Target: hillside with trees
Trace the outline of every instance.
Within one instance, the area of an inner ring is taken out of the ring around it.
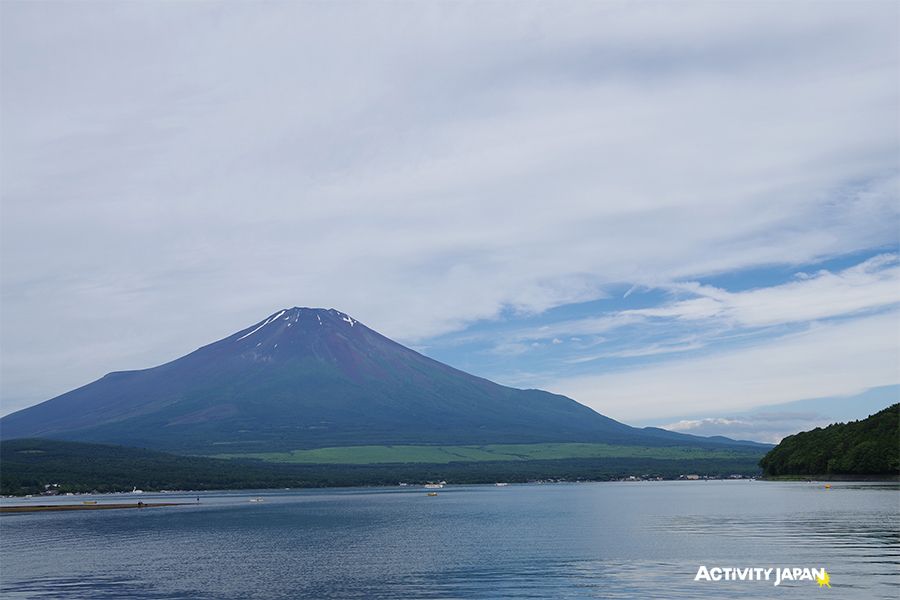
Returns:
[[[825,476],[829,475],[866,476],[900,476],[900,402],[862,420],[836,424],[786,437],[782,442],[763,457],[760,463],[766,477],[791,476]]]

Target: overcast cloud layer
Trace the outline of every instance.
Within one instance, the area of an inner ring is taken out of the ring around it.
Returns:
[[[118,370],[156,365],[262,319],[278,308],[296,305],[337,307],[394,339],[440,353],[445,336],[479,336],[476,325],[502,320],[516,326],[490,342],[491,352],[524,357],[495,370],[445,349],[446,360],[507,383],[530,383],[568,394],[618,419],[654,412],[663,420],[700,412],[717,419],[722,412],[897,384],[898,272],[898,6],[895,2],[763,3],[184,3],[6,2],[2,3],[2,252],[0,330],[2,412],[7,413]],[[571,319],[540,320],[558,310],[621,295],[622,285],[647,299],[640,307],[624,303]],[[806,275],[787,281],[755,281],[740,274],[788,268]],[[536,369],[521,360],[542,343],[560,348]],[[714,352],[725,336],[751,336],[751,343]],[[524,333],[534,326],[560,329],[551,337]],[[624,336],[623,324],[639,325],[641,334]],[[611,364],[628,355],[653,361]]]

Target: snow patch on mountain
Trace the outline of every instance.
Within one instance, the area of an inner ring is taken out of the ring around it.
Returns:
[[[239,341],[255,333],[268,324],[272,322],[287,311],[283,310],[273,317],[271,317],[263,323],[250,332],[240,337],[235,341]]]

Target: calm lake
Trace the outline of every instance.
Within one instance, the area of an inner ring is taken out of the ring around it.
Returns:
[[[607,483],[489,486],[447,486],[432,498],[420,487],[201,493],[199,505],[146,509],[15,514],[0,516],[0,594],[4,598],[278,599],[381,598],[827,598],[896,598],[900,576],[900,490],[895,484],[803,483],[745,481]],[[815,581],[750,581],[693,581],[700,567],[826,568],[832,589],[821,589]],[[196,501],[197,494],[145,494],[98,497],[99,501]],[[47,500],[5,500],[4,505]],[[80,504],[86,497],[58,499]]]

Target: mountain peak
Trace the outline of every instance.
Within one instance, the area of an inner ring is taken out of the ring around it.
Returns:
[[[282,309],[272,314],[262,321],[234,334],[234,341],[244,340],[266,329],[277,329],[280,333],[299,324],[303,329],[308,324],[323,326],[327,324],[333,324],[355,327],[359,322],[348,315],[333,308],[326,309],[322,308],[296,307]]]
[[[327,318],[336,318],[353,326],[359,322],[347,314],[334,308],[295,307],[283,309],[277,313],[270,315],[270,318],[280,316],[285,320],[298,320],[305,316],[312,317],[316,317],[320,319]]]
[[[571,399],[541,391],[508,388],[440,363],[388,339],[337,309],[294,307],[278,310],[256,324],[158,367],[114,374],[2,419],[3,437],[46,437],[184,450],[193,453],[289,451],[300,448],[359,445],[584,442],[666,445],[691,437],[673,433],[663,435],[631,428],[601,415]]]
[[[284,308],[280,309],[271,314],[268,318],[276,317],[280,315],[284,317],[299,317],[304,315],[311,316],[327,316],[350,317],[347,314],[334,308],[310,307],[292,306],[294,307]]]

